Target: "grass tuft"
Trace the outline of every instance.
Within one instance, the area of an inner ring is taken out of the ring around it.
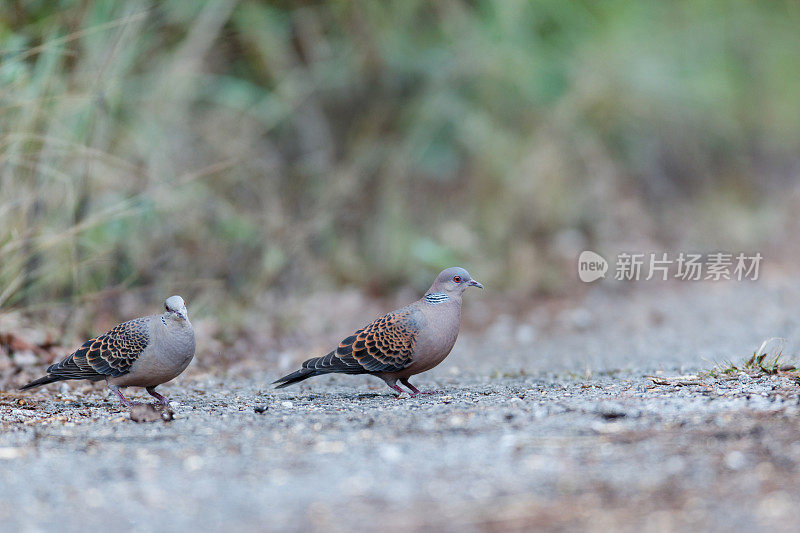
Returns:
[[[710,370],[703,373],[704,376],[713,377],[728,376],[743,373],[753,376],[764,375],[774,375],[783,372],[794,372],[798,370],[798,364],[783,360],[783,349],[785,345],[785,340],[780,338],[772,338],[764,341],[758,350],[738,365],[729,360],[718,364]]]

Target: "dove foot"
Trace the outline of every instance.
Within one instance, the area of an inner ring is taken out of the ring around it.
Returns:
[[[146,390],[150,395],[157,399],[162,406],[166,408],[169,406],[169,400],[154,390],[156,387],[147,387]]]
[[[117,387],[113,386],[108,387],[115,393],[124,407],[129,408],[146,405],[151,405],[145,402],[132,401],[127,399]],[[169,404],[168,400],[164,397],[150,388],[146,388],[147,392],[160,401],[152,406],[157,406],[167,408]]]
[[[138,405],[142,404],[138,402],[133,402],[127,399],[121,392],[118,387],[114,386],[109,386],[109,388],[116,394],[120,401],[125,407],[129,408]]]
[[[421,394],[427,395],[430,394],[434,394],[438,391],[421,391],[414,386],[406,379],[400,379],[401,383],[411,390],[411,395],[414,396]]]

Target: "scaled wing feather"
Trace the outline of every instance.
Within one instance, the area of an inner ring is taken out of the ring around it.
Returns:
[[[109,331],[84,343],[78,350],[62,361],[49,367],[47,372],[53,375],[70,379],[86,379],[97,380],[107,377],[117,377],[129,372],[132,365],[147,346],[149,341],[147,318],[139,318],[118,325]]]
[[[351,336],[342,341],[336,351],[330,354],[340,361],[344,366],[366,372],[388,372],[399,371],[411,364],[418,328],[411,311],[406,308],[388,314],[374,321]]]

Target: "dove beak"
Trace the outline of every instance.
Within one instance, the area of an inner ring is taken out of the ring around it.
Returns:
[[[477,287],[481,289],[484,289],[484,286],[479,282],[475,280],[470,280],[468,283],[469,286],[472,286]]]

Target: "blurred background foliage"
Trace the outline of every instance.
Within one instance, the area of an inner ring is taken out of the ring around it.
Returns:
[[[0,307],[8,309],[72,302],[129,288],[156,300],[179,290],[190,299],[246,306],[266,291],[306,292],[357,285],[379,294],[407,284],[423,290],[439,268],[461,263],[493,290],[525,295],[566,290],[575,281],[574,260],[582,249],[749,248],[779,245],[796,230],[800,141],[800,6],[793,2],[716,2],[403,0],[398,2],[232,1],[129,1],[11,0],[0,4]]]

